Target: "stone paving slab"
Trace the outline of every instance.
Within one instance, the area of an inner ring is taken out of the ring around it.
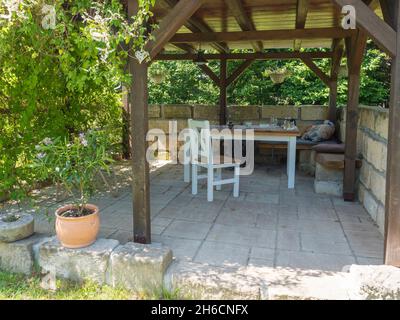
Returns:
[[[163,243],[172,249],[175,259],[207,261],[216,265],[224,265],[225,259],[260,267],[264,262],[266,266],[314,267],[329,270],[340,270],[344,266],[355,262],[374,265],[383,259],[383,238],[373,221],[359,203],[346,203],[339,197],[315,194],[313,190],[314,179],[298,172],[296,179],[296,188],[292,190],[287,189],[287,178],[283,167],[265,166],[257,166],[254,175],[241,177],[240,198],[232,198],[232,186],[223,186],[223,191],[214,191],[214,202],[210,203],[206,201],[206,187],[204,181],[199,185],[199,195],[191,195],[191,185],[183,182],[183,166],[169,165],[152,172],[151,184],[152,240]],[[101,221],[102,227],[99,237],[113,238],[125,243],[131,240],[133,227],[131,189],[128,185],[119,190],[120,198],[114,198],[105,192],[97,196],[94,202],[101,204]],[[213,255],[207,256],[206,252],[211,252],[210,243],[215,244],[215,248],[233,247],[249,248],[249,251],[239,250],[234,258],[228,258],[233,254],[220,250],[222,256]],[[36,229],[54,235],[53,223],[35,219]]]

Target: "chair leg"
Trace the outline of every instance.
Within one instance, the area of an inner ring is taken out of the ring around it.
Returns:
[[[234,185],[233,196],[235,197],[239,197],[239,184],[240,170],[240,166],[235,166],[234,171],[234,181],[235,179]]]
[[[198,166],[196,164],[192,164],[192,193],[193,195],[197,195],[198,191]]]
[[[214,201],[213,200],[213,196],[214,178],[214,168],[210,167],[208,167],[207,170],[207,200],[210,202]]]
[[[217,181],[221,181],[222,179],[222,170],[223,169],[220,168],[216,169],[216,175]],[[222,185],[217,185],[216,188],[216,190],[220,191],[222,189]]]

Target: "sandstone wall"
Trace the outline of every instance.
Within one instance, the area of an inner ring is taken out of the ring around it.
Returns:
[[[359,112],[358,133],[357,148],[359,156],[363,161],[358,180],[358,193],[359,199],[373,219],[378,225],[382,234],[384,231],[385,211],[386,177],[387,153],[389,115],[389,110],[378,107],[364,106],[360,104]],[[341,134],[344,140],[345,125],[346,123],[344,114],[342,115],[341,128]]]

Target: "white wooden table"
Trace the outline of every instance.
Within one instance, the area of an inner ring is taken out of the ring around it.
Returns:
[[[297,137],[299,134],[299,130],[286,130],[279,128],[275,129],[271,129],[265,128],[258,126],[250,126],[246,127],[242,126],[234,126],[234,130],[239,129],[245,130],[248,129],[254,129],[254,141],[267,142],[279,142],[288,144],[287,153],[287,165],[288,187],[289,189],[293,189],[295,186],[296,162],[296,147]],[[190,166],[189,161],[184,160],[184,182],[190,182]],[[221,130],[227,128],[227,126],[214,126],[210,129],[217,129]],[[185,157],[190,156],[187,152],[184,152]],[[232,139],[235,139],[234,135]],[[243,139],[241,135],[241,139]]]

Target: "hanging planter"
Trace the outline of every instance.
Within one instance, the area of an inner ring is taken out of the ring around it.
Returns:
[[[158,73],[154,74],[150,76],[152,81],[156,84],[160,84],[165,80],[166,76],[165,74],[161,73]]]
[[[269,77],[270,77],[273,83],[276,84],[280,84],[284,82],[287,77],[291,74],[286,68],[281,68],[283,69],[267,70],[264,72],[264,76]]]
[[[150,80],[156,84],[161,84],[166,79],[168,72],[165,67],[161,65],[156,65],[158,66],[153,66],[153,68],[151,69],[149,74]]]

